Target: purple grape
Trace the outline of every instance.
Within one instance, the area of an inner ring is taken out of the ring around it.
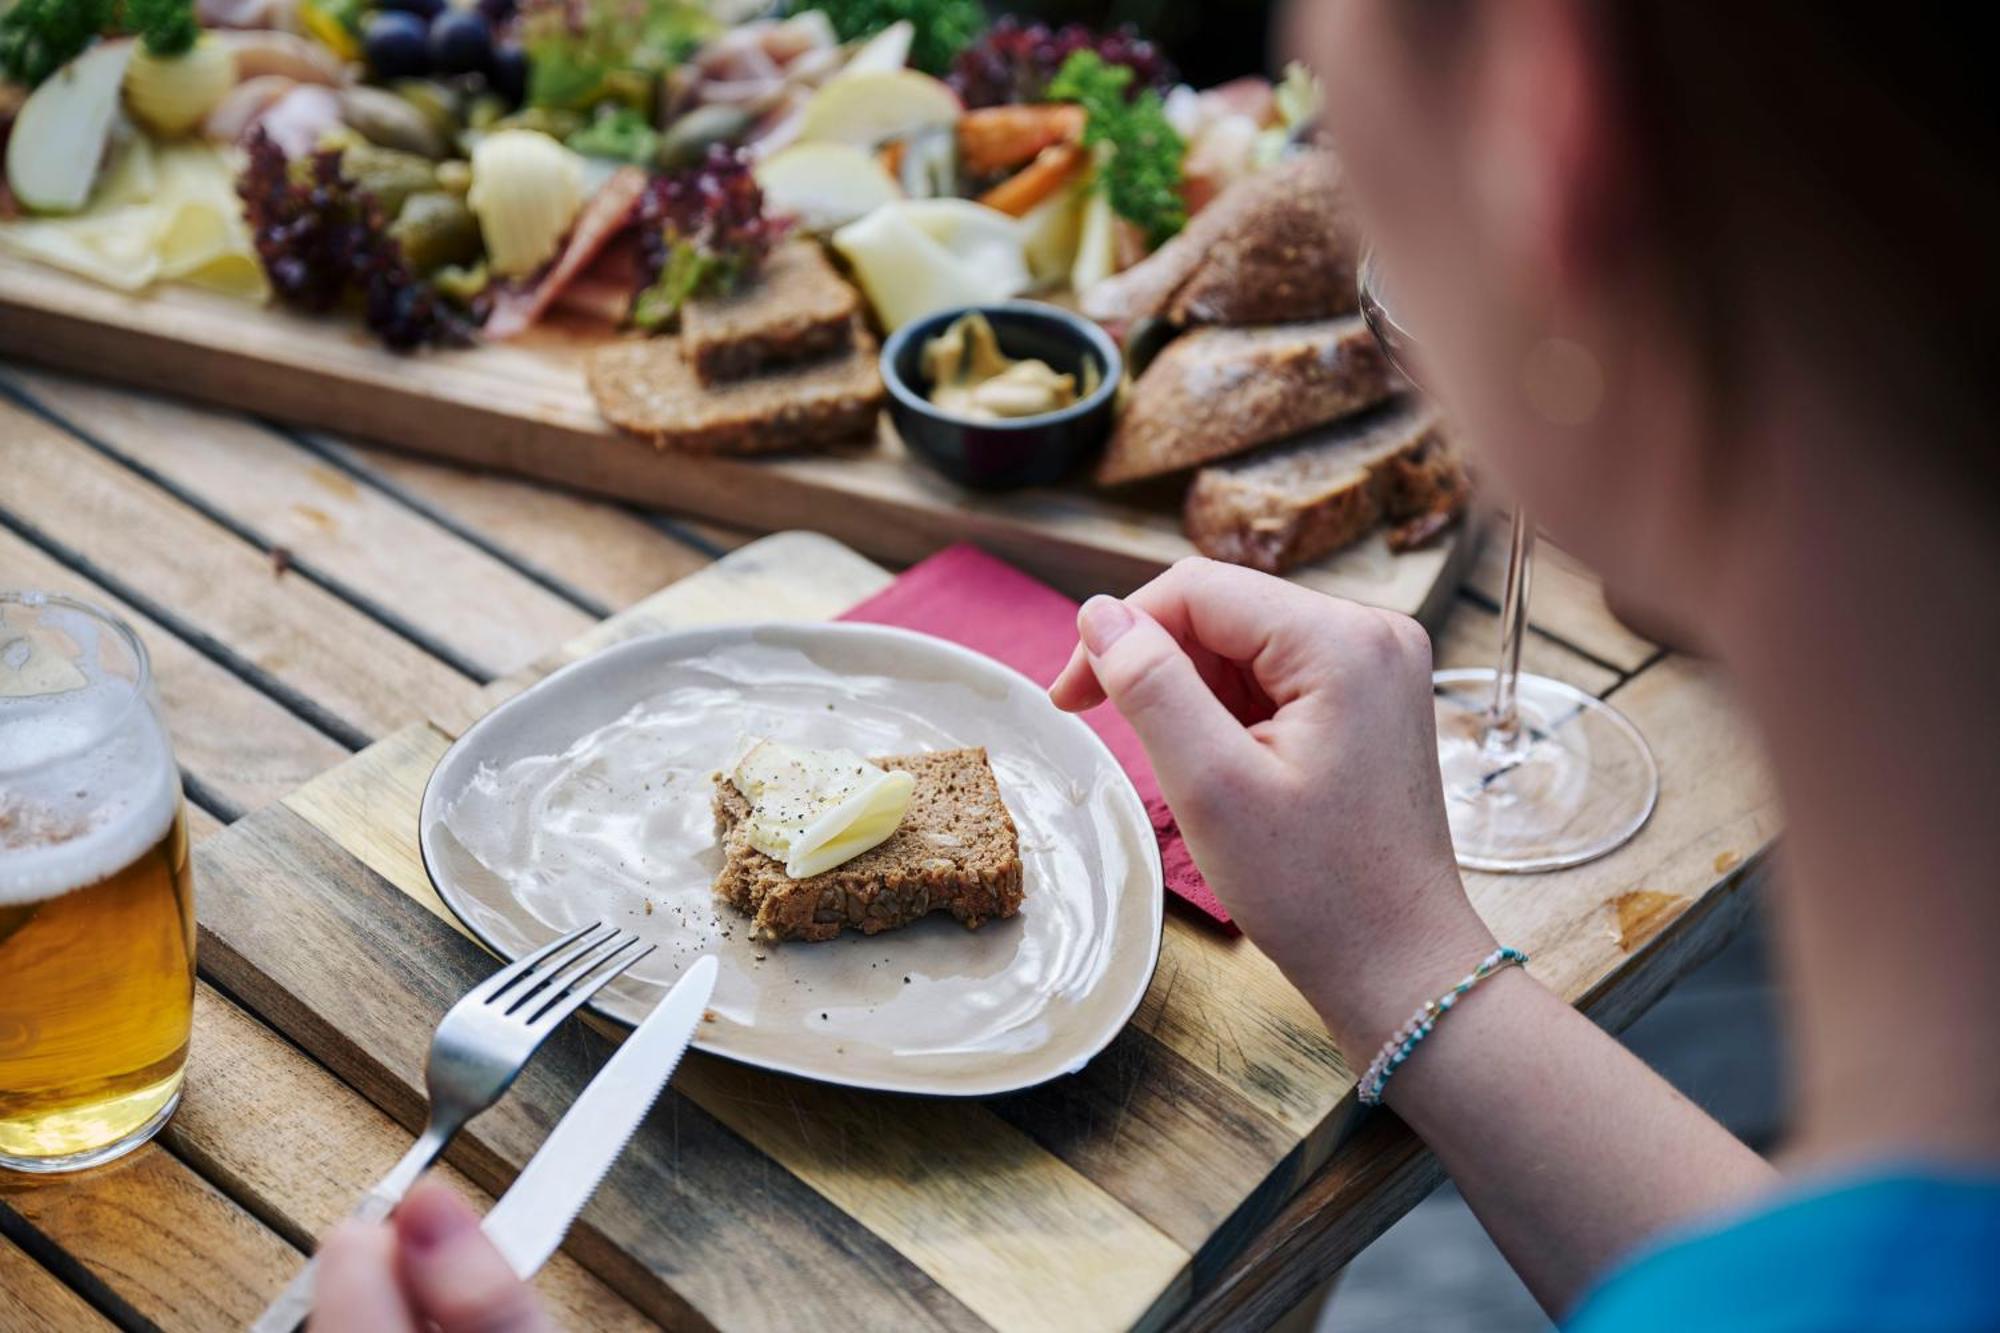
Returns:
[[[437,72],[448,75],[483,72],[489,68],[495,54],[490,26],[482,14],[467,10],[450,10],[432,23],[429,30],[429,48],[431,64]]]
[[[380,10],[368,19],[363,38],[363,49],[369,68],[378,79],[388,80],[422,76],[430,70],[429,28],[424,20],[409,12],[398,10]]]
[[[477,0],[476,8],[495,28],[503,25],[514,17],[519,8],[517,0]]]
[[[384,11],[410,13],[428,22],[434,19],[446,9],[446,0],[379,0],[375,7]]]
[[[518,105],[524,100],[528,73],[528,58],[518,43],[504,42],[496,45],[490,67],[487,73],[489,87],[510,105]]]

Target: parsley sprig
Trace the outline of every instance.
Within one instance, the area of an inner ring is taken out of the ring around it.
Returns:
[[[1185,226],[1188,216],[1181,191],[1184,142],[1166,118],[1162,97],[1151,88],[1128,100],[1127,87],[1134,75],[1130,66],[1106,64],[1094,51],[1078,51],[1070,55],[1048,87],[1049,99],[1079,103],[1086,111],[1084,143],[1098,151],[1100,180],[1114,212],[1142,228],[1150,246],[1158,246]]]

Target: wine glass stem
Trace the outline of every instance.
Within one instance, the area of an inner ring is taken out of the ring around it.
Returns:
[[[1509,560],[1503,587],[1500,655],[1495,674],[1493,699],[1488,711],[1483,746],[1488,752],[1499,757],[1517,749],[1521,740],[1516,695],[1532,577],[1534,529],[1524,510],[1517,506],[1512,517]]]

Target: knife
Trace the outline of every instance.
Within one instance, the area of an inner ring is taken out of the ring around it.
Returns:
[[[704,1015],[719,969],[714,955],[699,958],[626,1040],[582,1092],[502,1198],[484,1218],[483,1229],[522,1280],[529,1279],[558,1248],[575,1216],[581,1211],[670,1078]]]

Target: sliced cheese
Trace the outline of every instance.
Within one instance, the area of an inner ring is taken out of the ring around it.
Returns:
[[[829,870],[878,845],[892,835],[906,812],[915,781],[908,772],[882,770],[851,751],[812,749],[766,739],[754,744],[738,763],[730,779],[753,809],[746,825],[748,841],[760,852],[784,863],[788,877],[803,878]]]
[[[161,148],[144,137],[135,137],[117,154],[85,210],[69,217],[24,219],[0,224],[0,249],[127,291],[140,291],[158,280],[193,282],[252,300],[262,300],[269,290],[235,191],[232,163],[217,149],[194,141]]]

